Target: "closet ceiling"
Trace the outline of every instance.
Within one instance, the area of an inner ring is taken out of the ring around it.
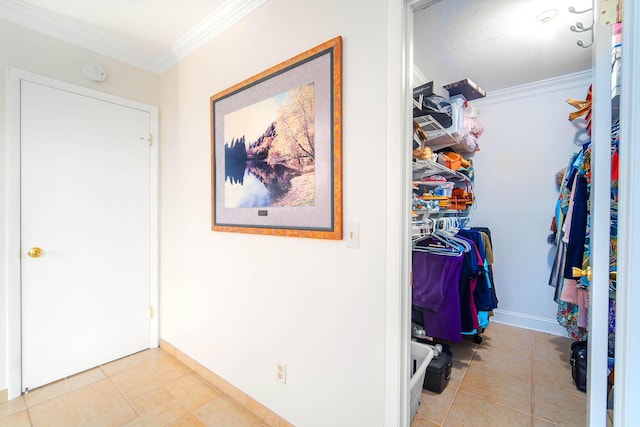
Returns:
[[[576,44],[581,39],[585,45],[591,42],[591,31],[575,32],[569,29],[580,21],[585,28],[591,25],[593,17],[591,11],[579,14],[569,12],[569,7],[574,7],[577,12],[591,8],[591,0],[426,0],[414,12],[414,66],[427,80],[441,85],[469,78],[488,92],[586,70],[591,68],[591,48],[582,48]],[[554,14],[553,18],[543,22],[545,17]]]
[[[268,0],[0,0],[0,18],[113,58],[159,74],[165,71]]]

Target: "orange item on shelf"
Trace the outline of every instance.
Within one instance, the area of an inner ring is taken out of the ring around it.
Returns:
[[[460,154],[453,152],[447,152],[441,153],[438,157],[438,163],[439,163],[455,171],[461,167],[462,160],[462,156]]]
[[[431,159],[433,154],[431,149],[432,148],[424,146],[426,147],[418,148],[413,150],[413,157],[414,159],[425,160]]]

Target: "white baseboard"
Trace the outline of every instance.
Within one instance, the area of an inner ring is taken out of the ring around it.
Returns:
[[[551,334],[561,336],[568,336],[566,329],[559,325],[555,319],[550,319],[513,312],[496,309],[493,316],[490,321],[494,322],[518,327]]]

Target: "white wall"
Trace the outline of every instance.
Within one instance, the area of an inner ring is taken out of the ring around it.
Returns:
[[[385,237],[386,61],[386,6],[384,2],[328,0],[321,2],[301,2],[293,0],[272,0],[162,76],[161,129],[161,337],[294,424],[308,426],[382,426],[384,401]],[[360,224],[360,249],[347,249],[344,242],[217,232],[211,232],[210,144],[209,97],[282,61],[339,35],[343,35],[343,102],[344,222]],[[275,383],[275,363],[287,363],[287,385]]]
[[[9,66],[32,72],[45,76],[72,83],[153,105],[159,105],[159,76],[141,70],[59,41],[4,21],[0,19],[0,96],[0,171],[0,243],[0,318],[0,391],[7,388],[8,369],[7,352],[7,316],[9,308],[7,298],[8,287],[7,278],[7,257],[15,255],[7,254],[7,213],[9,204],[7,175],[8,171],[7,112],[7,71]],[[102,83],[92,82],[83,76],[82,67],[86,62],[100,62],[109,72],[107,80]]]
[[[476,175],[475,190],[478,205],[471,219],[474,226],[488,226],[492,232],[495,256],[494,272],[499,306],[494,320],[532,329],[566,335],[566,330],[558,325],[556,319],[557,304],[553,301],[554,289],[547,285],[554,254],[547,240],[558,194],[555,183],[555,173],[567,165],[571,154],[579,149],[579,141],[585,141],[585,133],[578,131],[585,126],[583,121],[569,122],[568,115],[576,109],[566,103],[567,98],[585,99],[590,82],[590,72],[566,76],[493,92],[482,100],[474,101],[486,130],[479,140],[481,149],[473,158]]]

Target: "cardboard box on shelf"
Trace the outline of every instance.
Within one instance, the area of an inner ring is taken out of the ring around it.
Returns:
[[[486,96],[486,92],[475,83],[469,79],[465,79],[445,85],[444,88],[448,90],[450,96],[453,96],[461,94],[469,101],[476,99],[482,98]]]

